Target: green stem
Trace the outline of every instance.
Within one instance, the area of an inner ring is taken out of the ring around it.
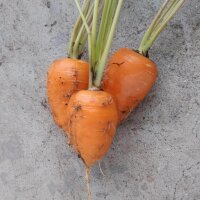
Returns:
[[[104,47],[107,40],[107,38],[109,34],[112,24],[114,15],[116,10],[117,5],[117,1],[112,1],[112,3],[109,11],[109,15],[106,25],[106,27],[103,39],[103,45]]]
[[[104,6],[103,9],[102,17],[101,21],[98,35],[96,45],[96,58],[99,58],[100,47],[102,39],[102,36],[104,32],[103,33],[105,24],[107,18],[108,8],[109,10],[109,5],[111,0],[105,0]]]
[[[105,42],[104,40],[106,32],[107,26],[108,26],[108,22],[109,20],[113,20],[113,18],[111,18],[110,13],[111,8],[113,0],[110,0],[108,6],[107,12],[105,16],[105,23],[103,23],[103,27],[101,37],[100,35],[99,47],[99,51],[98,49],[99,55],[99,57],[101,57],[103,50],[104,46],[103,46]]]
[[[88,36],[86,31],[85,31],[82,36],[79,42],[79,44],[82,44],[80,45],[79,46],[79,55],[82,53],[86,43]],[[104,0],[102,0],[100,1],[99,12],[99,16],[102,11],[104,3]],[[92,28],[92,23],[93,11],[90,17],[90,21],[87,23],[90,24],[90,28]]]
[[[76,22],[74,27],[72,35],[69,43],[68,52],[68,56],[71,57],[73,53],[73,47],[78,33],[81,25],[82,25],[82,20],[80,16],[79,17]],[[82,9],[84,14],[86,14],[88,11],[91,1],[92,0],[85,0],[83,4],[83,8]]]
[[[94,85],[97,87],[100,87],[101,82],[103,74],[104,69],[106,64],[107,59],[111,46],[112,42],[115,32],[119,18],[121,10],[123,4],[123,0],[119,0],[118,3],[115,14],[111,28],[106,45],[100,61],[98,64],[97,69],[96,76],[94,81]]]
[[[73,48],[72,54],[72,58],[78,58],[82,52],[85,46],[86,41],[85,43],[81,43],[81,40],[85,33],[87,33],[86,28],[85,30],[85,26],[83,23],[79,30],[79,32],[76,38]],[[93,13],[94,5],[92,5],[89,10],[86,17],[86,20],[89,25],[92,23],[92,19]]]
[[[88,35],[86,31],[81,38],[80,43],[81,45],[79,47],[79,55],[82,54],[83,50],[84,52],[85,45],[88,39]],[[90,27],[91,30],[92,27],[92,22],[89,27]]]
[[[93,16],[92,31],[92,49],[94,50],[96,47],[96,42],[97,32],[98,16],[99,0],[95,0],[94,9]],[[92,61],[92,67],[94,67],[96,58],[95,59],[96,54],[95,56],[95,51],[92,51],[91,59]]]
[[[154,24],[154,28],[151,31],[147,30],[147,35],[146,33],[138,49],[141,54],[146,55],[148,51],[153,44],[157,38],[167,25],[168,23],[173,17],[182,5],[183,4],[185,0],[173,0],[173,2],[167,7],[165,6],[161,7],[160,14],[158,15],[157,13],[157,17],[153,20],[156,20],[156,28]],[[164,3],[165,5],[166,3],[166,2]],[[169,0],[167,2],[168,3]]]
[[[100,60],[101,59],[104,48],[107,42],[108,36],[109,35],[113,20],[113,16],[114,17],[117,5],[118,2],[116,0],[112,1],[109,8],[108,7],[109,13],[109,17],[106,18],[105,25],[103,25],[107,28],[104,29],[104,32],[102,31],[101,39],[102,38],[100,41],[97,41],[101,43],[99,45],[97,42],[97,48],[95,54],[96,52],[96,57],[95,64],[96,62],[95,71],[98,64],[98,63]]]
[[[161,25],[155,32],[156,33],[153,33],[151,38],[150,39],[149,45],[154,43],[154,42],[156,39],[164,29],[167,25],[169,21],[173,18],[176,13],[177,10],[181,7],[185,0],[180,0],[180,1],[176,3],[178,4],[175,4],[173,8],[174,8],[167,16],[164,20]],[[148,47],[148,43],[147,46],[147,48],[149,48],[151,47]]]
[[[164,12],[162,12],[160,17],[155,25],[154,30],[153,29],[152,33],[157,30],[160,25],[162,25],[162,21],[163,22],[165,17],[168,15],[169,15],[171,9],[173,9],[174,5],[180,0],[174,0],[171,4],[167,6],[165,10],[162,11]]]
[[[80,5],[79,0],[75,0],[75,2],[81,16],[83,22],[85,26],[86,30],[88,34],[88,44],[89,60],[89,67],[90,65],[89,74],[89,88],[92,88],[93,84],[92,79],[93,79],[92,68],[92,61],[91,57],[92,53],[92,40],[91,33],[89,25],[88,25],[85,17],[81,9]]]
[[[151,24],[145,34],[140,44],[140,46],[143,46],[146,41],[152,33],[152,32],[154,29],[154,28],[162,15],[163,12],[167,6],[170,2],[172,0],[166,0],[165,2],[161,7],[158,12],[155,16]]]

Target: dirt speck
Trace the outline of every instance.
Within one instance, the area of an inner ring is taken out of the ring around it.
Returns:
[[[46,4],[47,8],[50,8],[51,6],[51,2],[49,1],[48,0]]]
[[[82,107],[81,105],[75,105],[74,108],[74,110],[79,111],[83,108]]]
[[[57,23],[57,21],[54,21],[50,26],[52,27],[56,25]]]
[[[41,104],[46,110],[47,106],[47,102],[46,98],[41,101]]]
[[[125,63],[126,62],[123,62],[119,63],[111,63],[118,66],[119,67]]]

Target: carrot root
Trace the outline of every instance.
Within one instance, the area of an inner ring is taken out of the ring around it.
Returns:
[[[100,171],[103,176],[104,178],[105,176],[105,175],[101,167],[101,165],[100,160],[98,163]]]
[[[89,167],[85,165],[86,171],[86,182],[87,190],[88,200],[92,200],[91,192],[90,187],[90,167]]]

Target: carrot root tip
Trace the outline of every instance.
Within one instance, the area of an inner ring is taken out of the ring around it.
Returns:
[[[103,176],[104,178],[105,176],[105,175],[101,167],[101,165],[100,161],[98,162],[100,171]]]
[[[87,166],[85,166],[86,170],[86,182],[87,190],[88,200],[92,200],[90,188],[90,168]]]

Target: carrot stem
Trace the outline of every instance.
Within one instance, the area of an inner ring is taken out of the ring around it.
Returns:
[[[105,175],[101,167],[101,165],[100,160],[98,163],[101,174],[105,177]]]
[[[115,32],[117,25],[121,10],[123,4],[123,0],[119,0],[118,3],[115,14],[111,28],[110,32],[108,36],[107,42],[104,49],[102,56],[100,59],[100,61],[97,65],[96,70],[97,68],[96,75],[96,76],[94,80],[94,84],[96,87],[100,87],[103,74],[104,69],[106,64],[107,59],[111,46],[112,42]]]
[[[82,52],[85,46],[86,40],[85,43],[83,42],[81,42],[81,38],[83,37],[86,32],[87,34],[86,28],[85,30],[85,26],[83,23],[82,26],[81,26],[78,34],[75,41],[73,48],[72,58],[75,58],[79,57],[79,56]],[[92,24],[92,20],[94,5],[92,5],[89,10],[87,14],[86,19],[87,23],[90,25]]]
[[[99,29],[99,31],[96,44],[96,58],[99,58],[100,56],[100,47],[102,43],[103,38],[102,38],[104,31],[104,27],[107,19],[107,15],[109,7],[111,1],[107,0],[105,0],[104,6],[103,9],[102,17]]]
[[[142,40],[138,50],[139,50],[140,53],[146,56],[148,51],[151,47],[157,38],[167,25],[169,21],[173,18],[176,13],[183,4],[186,1],[184,0],[166,0],[166,1],[162,6],[158,12],[150,26],[146,32]]]
[[[153,32],[155,26],[162,15],[163,12],[167,6],[170,2],[172,0],[166,0],[165,2],[161,7],[158,12],[155,16],[151,24],[145,34],[142,40],[140,45],[144,45],[144,44],[149,37],[152,33],[152,30]]]
[[[92,88],[93,87],[93,83],[92,79],[93,81],[92,65],[92,58],[91,60],[92,56],[91,57],[92,53],[92,39],[91,35],[92,36],[90,28],[88,24],[87,25],[87,21],[81,9],[79,0],[75,0],[76,5],[78,9],[84,25],[86,29],[88,36],[88,45],[89,61],[89,67],[90,65],[89,74],[89,88]]]
[[[117,5],[117,1],[112,1],[112,4],[109,11],[109,15],[106,26],[107,27],[104,34],[103,43],[103,45],[104,47],[107,40],[108,34],[110,31],[112,25],[112,21],[114,16]]]
[[[81,36],[81,38],[79,42],[80,46],[79,44],[79,55],[83,53],[83,50],[85,46],[88,36],[86,31],[84,31],[84,32]],[[91,14],[90,12],[90,15],[88,23],[90,25],[90,29],[92,28],[93,14],[93,10]],[[102,12],[104,1],[102,1],[104,0],[100,1],[99,12],[98,10],[99,14]]]
[[[90,168],[86,166],[85,165],[86,171],[86,184],[87,188],[88,200],[92,200],[90,188]]]
[[[75,41],[77,37],[80,27],[82,24],[82,19],[80,15],[76,22],[74,27],[72,35],[69,43],[68,52],[68,56],[71,57],[72,57],[73,51],[73,47],[75,43]],[[83,4],[83,8],[82,8],[84,15],[87,14],[88,10],[90,6],[91,0],[85,0]]]
[[[103,52],[108,39],[108,37],[113,21],[113,17],[114,17],[117,5],[117,1],[116,0],[114,1],[110,1],[111,3],[110,2],[107,14],[106,19],[104,26],[103,32],[101,36],[102,39],[101,39],[98,51],[98,56],[99,54],[98,58],[100,58],[96,61],[99,62],[99,60],[101,57]]]
[[[164,17],[166,16],[170,9],[173,9],[171,8],[175,5],[174,4],[178,3],[176,2],[180,0],[176,0],[170,4],[170,0],[169,2],[165,9],[164,9],[162,13],[161,11],[161,15],[159,19],[158,19],[156,24],[155,25],[154,30],[156,30],[156,29],[162,22]]]
[[[94,7],[93,17],[92,30],[92,49],[94,50],[96,48],[96,44],[97,30],[98,16],[99,0],[95,0]],[[91,58],[92,60],[92,67],[94,67],[96,58],[95,51],[92,51],[92,56],[91,54],[92,58]]]
[[[103,50],[105,41],[104,40],[106,32],[106,31],[108,27],[107,27],[109,19],[112,20],[114,19],[110,16],[110,9],[112,5],[112,2],[114,1],[111,0],[109,1],[107,2],[109,2],[107,10],[105,17],[105,22],[104,20],[103,26],[102,33],[100,33],[99,49],[98,51],[99,53],[99,57],[101,57]]]
[[[173,8],[173,10],[169,10],[171,11],[166,14],[166,18],[163,19],[163,21],[159,27],[153,32],[151,37],[149,38],[149,42],[146,43],[145,48],[148,49],[150,48],[160,34],[165,28],[170,20],[171,20],[176,13],[177,9],[179,9],[183,3],[184,1],[185,0],[181,1],[180,1],[174,4],[171,8]]]

